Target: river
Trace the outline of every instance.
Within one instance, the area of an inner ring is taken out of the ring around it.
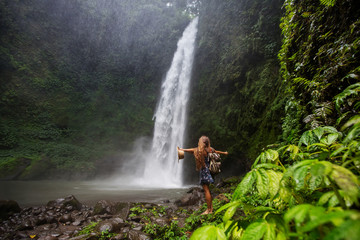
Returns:
[[[160,202],[168,200],[172,202],[182,197],[186,192],[190,186],[182,188],[142,188],[139,186],[124,186],[104,181],[0,181],[0,200],[15,200],[22,207],[46,205],[48,201],[63,198],[69,195],[74,195],[81,203],[92,206],[99,200],[109,200],[123,202]]]

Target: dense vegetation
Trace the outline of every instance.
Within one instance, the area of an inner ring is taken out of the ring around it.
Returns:
[[[200,13],[198,41],[198,47],[195,58],[193,77],[192,81],[193,85],[189,107],[189,143],[196,143],[198,137],[204,134],[209,136],[215,148],[228,150],[231,154],[231,160],[224,162],[225,168],[232,169],[232,174],[238,174],[249,168],[251,160],[255,158],[258,151],[268,144],[276,141],[281,132],[281,118],[283,114],[284,97],[280,90],[279,66],[277,55],[281,45],[281,31],[279,27],[281,15],[281,0],[266,0],[244,1],[230,0],[226,1],[218,0],[210,0],[203,3]]]
[[[120,1],[94,0],[90,1],[42,0],[18,1],[6,0],[0,2],[0,95],[0,177],[34,178],[65,177],[77,175],[88,177],[94,175],[96,162],[119,149],[126,149],[138,136],[148,136],[152,134],[153,123],[152,118],[162,78],[170,64],[178,40],[190,19],[189,14],[185,14],[186,1],[174,0],[172,5],[167,5],[168,1],[156,0]],[[27,167],[26,171],[19,170],[17,166]]]
[[[286,116],[283,123],[283,135],[282,142],[271,146],[259,155],[232,195],[231,202],[220,208],[216,213],[223,216],[221,223],[210,224],[195,231],[190,239],[357,239],[360,233],[360,190],[359,179],[360,173],[359,150],[360,145],[359,84],[359,45],[360,37],[359,20],[360,12],[355,1],[288,1],[284,3],[286,11],[281,23],[283,34],[283,44],[279,54],[282,75],[289,97],[286,103]]]

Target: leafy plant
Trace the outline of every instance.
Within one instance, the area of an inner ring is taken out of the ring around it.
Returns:
[[[290,238],[315,239],[322,237],[329,239],[353,238],[359,231],[357,225],[360,220],[360,211],[348,209],[359,206],[360,188],[358,176],[348,168],[349,164],[354,164],[354,161],[345,160],[358,153],[358,141],[360,141],[360,117],[354,117],[347,122],[342,129],[347,132],[341,132],[330,126],[319,127],[312,130],[305,131],[296,145],[292,144],[280,147],[278,150],[268,149],[261,153],[254,163],[251,170],[245,175],[235,190],[230,203],[224,205],[217,210],[216,214],[223,212],[222,223],[212,226],[204,226],[195,231],[192,239],[197,239],[199,235],[208,236],[213,235],[215,239],[286,239]],[[343,161],[339,162],[338,157],[342,154],[347,154]],[[282,161],[291,164],[286,167],[280,162]],[[345,229],[349,229],[350,233],[343,233]]]
[[[95,231],[95,229],[99,222],[92,222],[86,226],[84,228],[83,227],[81,231],[79,231],[77,235],[80,236],[80,235],[89,234]]]
[[[337,0],[320,0],[321,4],[332,7],[333,6],[335,5],[336,1]]]

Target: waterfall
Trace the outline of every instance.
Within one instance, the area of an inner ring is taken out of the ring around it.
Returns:
[[[177,187],[182,185],[182,175],[183,161],[178,162],[177,157],[177,146],[183,146],[184,136],[186,125],[186,109],[189,96],[189,92],[191,73],[194,55],[195,41],[197,30],[198,18],[195,18],[187,27],[184,31],[182,36],[177,44],[177,49],[175,53],[170,67],[162,84],[161,94],[156,111],[154,115],[155,123],[151,151],[145,163],[145,169],[143,178],[145,183],[154,186],[172,186]]]

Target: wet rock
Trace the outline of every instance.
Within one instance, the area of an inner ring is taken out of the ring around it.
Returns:
[[[38,216],[36,219],[35,217],[33,222],[35,227],[36,226],[42,225],[47,223],[47,220],[45,216],[43,215]]]
[[[11,215],[15,213],[17,213],[21,212],[21,209],[16,201],[12,200],[0,200],[0,219],[6,219]]]
[[[101,200],[97,202],[94,208],[93,216],[94,215],[98,215],[107,213],[111,213],[111,209],[113,205],[113,202],[106,200]]]
[[[47,232],[52,229],[54,229],[56,226],[56,224],[46,224],[42,225],[36,228],[36,231],[41,232]]]
[[[125,219],[128,217],[130,210],[130,203],[128,202],[117,202],[115,205],[114,210],[115,208],[115,214],[119,216],[120,218]]]
[[[161,226],[164,226],[169,224],[169,220],[168,219],[163,217],[164,218],[158,218],[154,219],[153,223],[154,221],[157,225]]]
[[[197,205],[201,205],[203,202],[203,194],[201,189],[199,188],[191,188],[188,192],[188,193],[183,196],[180,200],[175,201],[175,204],[178,206],[186,206]]]
[[[38,239],[41,240],[57,240],[58,238],[57,237],[49,236],[45,236]]]
[[[56,223],[57,221],[55,217],[51,215],[47,215],[45,218],[47,223],[51,224],[52,223]]]
[[[101,200],[97,202],[94,208],[93,215],[109,214],[113,215],[117,215],[122,218],[125,219],[126,219],[129,213],[130,209],[130,203],[124,202],[114,202],[106,200]]]
[[[59,218],[59,222],[64,223],[71,222],[72,220],[72,218],[70,214],[65,214],[63,215]]]
[[[121,231],[119,230],[126,225],[123,219],[119,218],[114,218],[106,220],[105,220],[99,223],[96,227],[96,229],[100,232],[107,231],[111,233],[117,232]]]
[[[27,219],[23,221],[19,227],[19,230],[28,230],[33,229],[34,226],[33,226],[32,222],[28,219]]]
[[[34,207],[36,208],[33,208],[32,213],[34,215],[39,215],[42,211],[42,209],[38,207]]]
[[[17,233],[16,231],[16,236],[21,239],[28,238],[28,236],[26,232],[18,231]]]
[[[128,233],[128,239],[131,240],[149,240],[151,239],[150,236],[140,231],[134,230],[130,230]]]
[[[50,231],[48,235],[54,237],[58,237],[62,234],[60,230],[57,229],[55,230]]]
[[[81,225],[85,220],[85,218],[80,216],[81,217],[75,217],[75,219],[73,223],[72,224],[72,225],[77,226]]]
[[[138,224],[141,220],[142,222],[142,218],[139,216],[133,216],[129,219],[134,222],[138,222]]]
[[[133,228],[133,230],[140,231],[143,229],[143,226],[139,225],[139,226]]]
[[[54,200],[48,202],[47,207],[53,207],[57,209],[58,212],[60,210],[58,209],[68,210],[69,212],[69,209],[74,210],[79,210],[82,208],[82,204],[72,195],[70,195],[65,198],[62,198]]]

